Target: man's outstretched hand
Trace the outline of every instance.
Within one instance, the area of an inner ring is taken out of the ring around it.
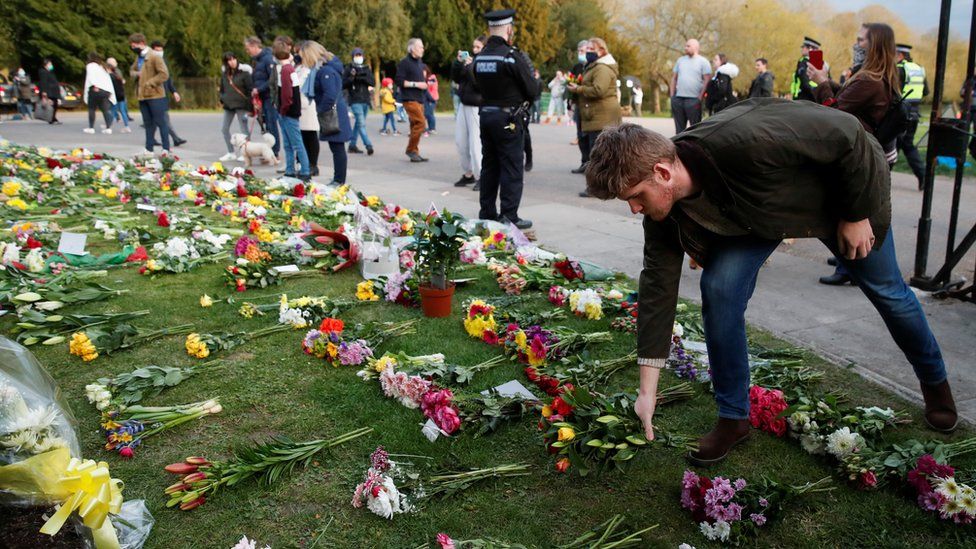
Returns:
[[[648,367],[639,367],[640,371],[640,385],[635,403],[635,412],[642,422],[647,440],[650,441],[654,439],[653,422],[653,417],[656,405],[657,387],[660,374],[660,369]]]
[[[869,219],[865,219],[855,222],[840,221],[838,225],[838,242],[839,250],[842,256],[849,260],[862,259],[870,253],[875,241],[875,237]]]

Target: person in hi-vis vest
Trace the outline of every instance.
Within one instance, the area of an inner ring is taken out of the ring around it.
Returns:
[[[898,149],[904,152],[907,161],[918,181],[918,189],[923,191],[925,165],[914,143],[914,138],[919,120],[919,106],[923,97],[928,96],[928,87],[924,68],[913,61],[911,55],[912,46],[905,44],[896,44],[897,69],[902,87],[901,94],[910,109],[911,114],[909,125],[904,134],[897,139]]]

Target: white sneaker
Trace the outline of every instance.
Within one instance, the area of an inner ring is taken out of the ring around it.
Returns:
[[[154,156],[154,152],[150,150],[146,149],[141,154],[142,156],[146,156],[150,157]]]
[[[234,154],[232,153],[227,153],[225,154],[219,158],[219,161],[231,161],[235,159],[236,158]]]
[[[112,134],[112,129],[108,128],[101,130],[101,133],[106,134]]]
[[[131,128],[127,127],[125,127],[120,130],[121,133],[131,133]]]
[[[87,134],[94,134],[95,132],[96,131],[92,128],[87,128],[83,129],[83,132]]]
[[[241,162],[245,162],[245,157],[242,155],[236,157],[236,161]]]

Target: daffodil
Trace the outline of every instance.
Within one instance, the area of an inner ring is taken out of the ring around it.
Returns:
[[[356,296],[359,301],[375,301],[379,300],[379,296],[375,294],[373,283],[369,280],[358,283],[356,289]]]
[[[2,191],[4,195],[10,196],[14,196],[18,194],[22,187],[22,186],[18,181],[9,180],[4,182],[2,186]]]
[[[205,294],[199,298],[199,302],[200,306],[205,308],[213,306],[213,299],[209,295]]]

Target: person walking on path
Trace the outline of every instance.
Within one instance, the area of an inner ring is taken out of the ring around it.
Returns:
[[[393,85],[393,78],[384,78],[381,82],[381,89],[379,93],[379,97],[381,112],[384,117],[383,125],[380,134],[383,135],[400,135],[396,128],[395,113],[397,109],[397,102],[394,96]],[[386,130],[389,122],[390,130]]]
[[[911,55],[912,46],[907,44],[896,44],[896,66],[898,71],[901,94],[909,108],[911,113],[909,126],[903,134],[897,140],[898,149],[904,152],[907,161],[918,182],[918,187],[920,191],[924,189],[924,180],[925,164],[915,145],[914,139],[920,116],[919,109],[922,98],[928,95],[928,86],[924,68],[913,61]]]
[[[714,71],[714,76],[710,79],[706,88],[706,107],[711,115],[721,111],[736,101],[733,91],[732,80],[739,75],[739,69],[735,64],[728,61],[727,56],[723,53],[718,53],[713,57],[712,64]]]
[[[172,123],[170,116],[168,107],[166,113],[166,123],[170,133],[174,147],[179,147],[188,141],[178,136]],[[182,99],[173,82],[172,73],[170,73],[169,77],[164,84],[164,90],[172,98],[175,103],[180,103]],[[164,57],[164,52],[163,43],[158,40],[154,40],[150,47],[161,56],[159,57]]]
[[[291,44],[284,40],[275,40],[272,49],[274,56],[280,66],[277,72],[277,97],[276,101],[281,129],[282,142],[286,164],[284,177],[297,178],[304,182],[309,181],[310,175],[309,160],[301,138],[299,118],[301,114],[300,88],[296,79]],[[296,156],[299,164],[297,174],[295,170]]]
[[[642,116],[642,103],[644,94],[641,85],[635,85],[632,89],[632,98],[634,111],[634,115],[639,118]]]
[[[670,91],[672,115],[675,123],[676,133],[680,133],[688,127],[699,123],[702,118],[702,100],[711,75],[711,68],[707,60],[699,54],[700,48],[699,40],[694,39],[687,39],[684,50],[685,55],[679,58],[674,65],[672,78],[670,84]]]
[[[113,84],[116,100],[111,110],[113,120],[121,121],[124,125],[120,133],[131,133],[131,128],[129,127],[130,117],[128,112],[125,91],[125,81],[118,67],[117,59],[109,57],[106,61],[107,68]]]
[[[420,38],[411,38],[407,44],[407,55],[398,63],[395,80],[397,85],[401,90],[401,101],[409,119],[410,125],[410,133],[408,143],[405,152],[411,162],[426,162],[427,159],[419,155],[419,147],[420,139],[426,125],[424,110],[425,93],[428,88],[428,84],[424,74],[422,59],[424,52],[424,44]]]
[[[764,97],[772,97],[774,89],[774,76],[772,72],[768,70],[768,61],[764,58],[757,58],[755,61],[755,67],[757,75],[750,85],[749,98]]]
[[[567,91],[570,95],[568,103],[572,107],[573,115],[573,120],[576,130],[576,144],[580,151],[581,157],[580,167],[571,170],[571,173],[577,174],[581,174],[585,172],[586,153],[585,149],[586,145],[582,135],[582,129],[580,114],[579,96],[569,90],[567,84]],[[571,70],[568,80],[572,83],[579,83],[582,75],[587,65],[587,54],[592,51],[589,39],[579,41],[577,50],[578,60]]]
[[[310,176],[316,178],[319,174],[318,161],[320,153],[320,143],[319,139],[320,127],[315,103],[314,86],[318,68],[309,66],[304,63],[304,58],[306,50],[314,58],[306,42],[302,42],[298,49],[298,57],[302,59],[301,63],[296,66],[295,73],[300,90],[301,110],[301,115],[299,119],[299,126],[302,142],[309,160]]]
[[[426,81],[428,85],[425,95],[424,108],[424,114],[427,126],[424,136],[428,136],[431,134],[436,134],[436,107],[439,100],[439,94],[438,79],[436,75],[429,67],[425,65],[424,69]]]
[[[13,83],[15,87],[15,93],[18,105],[18,111],[23,119],[33,119],[33,110],[32,106],[33,96],[33,85],[25,70],[21,66],[13,78]]]
[[[555,115],[555,122],[557,125],[561,123],[566,110],[566,103],[564,94],[566,90],[566,79],[564,74],[561,70],[557,70],[553,79],[549,82],[547,86],[550,91],[550,101],[547,111],[547,115],[543,123],[548,125]]]
[[[348,158],[345,145],[352,137],[352,130],[349,120],[347,105],[342,95],[342,83],[343,67],[341,61],[334,55],[315,41],[306,41],[302,53],[303,63],[310,67],[318,67],[314,82],[313,90],[317,112],[320,118],[327,112],[334,111],[338,119],[338,132],[330,135],[320,134],[320,141],[327,141],[333,158],[334,172],[332,183],[339,185],[346,184]]]
[[[162,57],[147,46],[145,36],[140,33],[135,33],[129,36],[130,47],[137,56],[130,69],[130,74],[137,79],[137,97],[145,130],[145,147],[147,153],[152,154],[154,148],[156,127],[159,127],[163,152],[168,154],[170,150],[170,134],[167,122],[168,101],[164,86],[169,77],[169,71]]]
[[[814,87],[815,98],[818,103],[829,105],[855,116],[868,133],[873,134],[888,110],[891,103],[900,89],[895,60],[894,32],[887,24],[867,23],[859,29],[853,49],[853,57],[855,64],[851,69],[853,75],[841,85],[829,79],[826,68],[818,70],[808,63],[807,72]],[[856,284],[855,280],[842,262],[837,262],[834,274],[818,279],[821,284],[833,285]],[[897,147],[895,141],[881,144],[891,168],[897,157]]]
[[[102,62],[102,58],[97,54],[93,52],[89,54],[83,91],[83,100],[88,106],[88,127],[83,130],[86,134],[95,134],[94,127],[97,109],[102,111],[104,121],[103,134],[112,134],[111,126],[113,121],[111,108],[115,101],[114,85],[111,77]]]
[[[54,72],[54,65],[51,59],[45,58],[42,63],[42,67],[38,72],[38,85],[41,101],[50,100],[53,111],[49,124],[56,125],[62,124],[57,118],[57,113],[61,98],[61,87]]]
[[[345,67],[343,77],[343,88],[348,94],[349,105],[355,120],[351,141],[347,152],[357,154],[364,152],[357,147],[357,140],[361,137],[364,146],[368,155],[373,155],[374,151],[372,144],[367,134],[366,125],[366,117],[372,102],[372,93],[375,86],[375,80],[371,67],[364,62],[364,51],[359,47],[352,49],[352,63]]]
[[[524,141],[527,112],[530,104],[541,91],[532,73],[533,68],[528,56],[513,45],[515,9],[493,11],[485,14],[489,28],[489,37],[484,48],[474,59],[474,77],[483,99],[479,113],[480,131],[483,149],[482,169],[480,177],[479,218],[510,222],[521,230],[533,226],[530,220],[520,218],[518,214],[522,194],[524,171]],[[497,205],[500,196],[500,216]]]
[[[239,61],[234,53],[229,51],[224,53],[219,95],[223,111],[222,133],[228,153],[220,157],[220,161],[243,160],[242,155],[236,154],[235,149],[231,142],[231,135],[230,128],[235,118],[239,121],[240,132],[250,137],[247,115],[251,110],[251,93],[253,86],[250,72],[243,70]]]
[[[607,45],[602,38],[590,38],[591,51],[587,53],[588,64],[584,72],[581,84],[570,83],[567,90],[577,94],[580,113],[584,159],[584,167],[589,160],[593,144],[598,136],[606,127],[619,124],[621,120],[621,111],[617,98],[616,84],[619,74],[619,68],[617,62],[607,50]],[[589,197],[585,190],[578,194],[582,197]]]
[[[272,101],[272,77],[274,73],[275,60],[270,47],[263,47],[259,37],[251,36],[244,40],[245,50],[252,60],[252,79],[253,83],[252,96],[261,99],[261,125],[263,133],[269,133],[276,139],[272,149],[275,155],[278,156],[281,148],[281,140],[278,129],[278,115]]]
[[[816,101],[814,91],[818,84],[810,80],[807,70],[809,62],[809,53],[812,51],[820,50],[820,42],[809,37],[804,37],[804,41],[801,45],[801,56],[797,62],[796,69],[794,73],[790,91],[792,99],[797,100],[801,100]],[[859,62],[855,60],[855,65]]]
[[[625,200],[633,214],[643,214],[644,264],[639,283],[637,350],[640,384],[634,408],[649,439],[653,439],[657,381],[669,355],[684,254],[688,254],[703,266],[701,281],[702,318],[718,415],[714,429],[702,437],[687,459],[697,467],[718,463],[750,435],[750,377],[745,312],[762,266],[784,238],[819,238],[850,270],[862,290],[880,314],[891,335],[913,367],[925,401],[924,420],[931,429],[947,433],[957,426],[958,418],[942,354],[919,303],[899,271],[891,228],[890,176],[884,152],[859,121],[848,114],[806,102],[767,98],[738,103],[671,139],[631,123],[606,130],[597,141],[587,172],[588,188],[595,197]],[[803,139],[768,139],[778,135],[796,135],[796,128],[804,128]]]
[[[460,51],[451,66],[451,75],[461,102],[456,113],[455,142],[463,172],[461,178],[453,184],[458,188],[471,184],[478,186],[482,167],[482,146],[480,134],[480,124],[478,110],[483,102],[473,74],[473,60],[482,50],[487,38],[480,36],[472,42],[472,52]]]

